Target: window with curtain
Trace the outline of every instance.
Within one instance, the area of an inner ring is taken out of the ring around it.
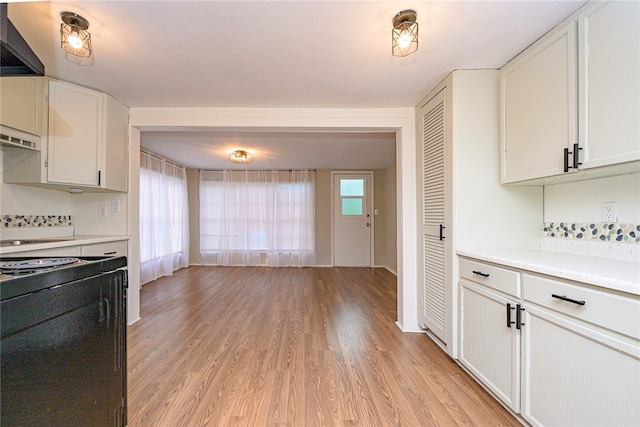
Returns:
[[[141,258],[140,275],[141,283],[146,283],[162,276],[170,275],[177,269],[188,266],[189,256],[189,226],[186,169],[181,166],[148,152],[140,151],[140,252]]]
[[[200,250],[203,263],[218,265],[236,265],[303,266],[315,265],[315,172],[306,170],[296,171],[247,171],[225,170],[223,171],[200,171]]]

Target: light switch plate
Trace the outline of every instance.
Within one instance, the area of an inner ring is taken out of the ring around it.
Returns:
[[[111,202],[111,211],[115,212],[119,212],[120,210],[120,199],[112,199]]]
[[[98,206],[98,214],[99,218],[107,218],[107,205],[105,204],[103,204]]]
[[[617,222],[617,202],[605,202],[602,206],[602,222]]]

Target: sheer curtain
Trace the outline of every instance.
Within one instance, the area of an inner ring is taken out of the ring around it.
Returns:
[[[306,170],[296,171],[224,171],[200,171],[200,249],[203,262],[207,264],[228,265],[310,266],[315,265],[315,172]]]
[[[141,260],[140,273],[141,283],[145,283],[166,275],[171,275],[173,271],[188,266],[189,254],[189,239],[188,206],[186,172],[185,168],[148,152],[141,151],[140,186],[140,248]]]

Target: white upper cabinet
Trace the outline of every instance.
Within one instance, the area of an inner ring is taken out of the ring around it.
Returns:
[[[589,168],[640,160],[640,2],[635,1],[623,2],[616,1],[608,3],[595,3],[582,12],[579,17],[580,80],[580,140],[584,145],[582,167]]]
[[[49,85],[49,126],[48,149],[48,182],[56,183],[98,187],[101,185],[102,141],[104,123],[103,118],[103,94],[99,92],[66,83],[51,81]]]
[[[2,77],[0,80],[0,125],[7,126],[31,134],[39,136],[43,135],[42,125],[43,79],[36,77]]]
[[[572,151],[572,145],[577,142],[576,99],[576,82],[577,72],[576,45],[577,23],[571,22],[550,33],[503,68],[500,73],[501,91],[501,124],[502,160],[501,183],[507,183],[561,174],[565,171],[565,160],[569,160],[565,152]]]
[[[501,183],[545,184],[606,176],[640,171],[640,60],[640,2],[614,1],[590,3],[508,63],[501,71]]]
[[[128,187],[128,108],[107,94],[75,85],[45,78],[36,78],[42,82],[43,99],[49,100],[43,109],[46,119],[42,125],[42,152],[14,151],[4,156],[4,182],[67,190],[71,187],[79,187],[88,192],[113,191],[127,192]]]

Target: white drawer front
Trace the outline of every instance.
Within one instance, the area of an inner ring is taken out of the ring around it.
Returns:
[[[521,297],[520,272],[510,270],[500,267],[485,263],[464,258],[460,258],[459,267],[459,272],[460,276],[467,279],[518,298]]]
[[[82,246],[82,256],[127,256],[127,241],[116,241],[114,242],[108,242],[88,245]]]
[[[523,281],[524,299],[549,309],[572,316],[576,318],[640,340],[640,299],[631,296],[627,297],[603,291],[597,290],[543,277],[528,274],[524,274]]]

